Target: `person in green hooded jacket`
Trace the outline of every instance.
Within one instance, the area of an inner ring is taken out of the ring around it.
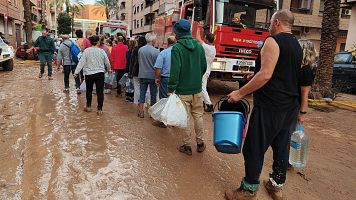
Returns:
[[[194,120],[194,126],[196,135],[197,151],[200,153],[204,151],[206,147],[204,143],[203,135],[204,131],[203,126],[203,115],[204,113],[202,91],[202,79],[207,67],[204,49],[198,41],[191,36],[191,25],[189,21],[184,19],[181,19],[174,25],[173,30],[178,41],[173,47],[171,53],[171,67],[170,78],[168,86],[168,93],[174,93],[178,95],[185,105],[188,115],[188,122],[191,113]],[[191,142],[191,131],[189,127],[184,132],[183,145],[178,148],[179,151],[188,155],[192,155]]]

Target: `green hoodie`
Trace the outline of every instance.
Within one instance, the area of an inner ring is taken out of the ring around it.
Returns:
[[[171,63],[170,78],[168,86],[168,92],[172,93],[174,90],[176,94],[185,95],[191,95],[199,93],[202,91],[202,78],[206,70],[206,62],[205,53],[203,48],[200,43],[191,36],[182,36],[173,47],[171,53]]]

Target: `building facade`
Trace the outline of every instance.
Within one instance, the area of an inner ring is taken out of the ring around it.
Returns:
[[[154,20],[156,17],[175,7],[176,5],[176,1],[174,0],[134,0],[132,1],[131,12],[131,20],[132,18],[130,25],[132,33],[132,35],[140,35],[145,34],[152,31]]]
[[[23,11],[23,7],[22,0],[0,0],[0,32],[2,32],[5,37],[10,43],[10,45],[16,48],[19,44],[20,45],[24,38],[23,35],[24,16]]]
[[[318,52],[320,48],[321,30],[322,20],[324,8],[324,0],[283,0],[281,4],[281,8],[291,10],[294,14],[295,18],[295,22],[292,31],[298,38],[303,39],[308,39],[312,40],[316,47]],[[346,46],[346,40],[351,14],[350,10],[346,8],[341,8],[340,13],[339,33],[337,41],[336,53],[340,51],[345,50]]]

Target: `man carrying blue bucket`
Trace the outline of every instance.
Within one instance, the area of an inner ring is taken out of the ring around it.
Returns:
[[[260,184],[259,178],[263,167],[264,155],[270,145],[273,151],[273,161],[272,172],[268,181],[266,181],[265,186],[271,197],[275,200],[283,199],[282,188],[285,182],[289,156],[288,145],[292,131],[295,127],[298,114],[298,88],[297,73],[300,68],[302,59],[302,51],[298,41],[292,33],[291,29],[294,22],[294,15],[288,10],[279,10],[272,16],[270,28],[271,36],[266,39],[256,63],[256,71],[255,75],[250,82],[243,87],[229,94],[229,102],[235,102],[239,101],[248,94],[254,92],[254,106],[250,120],[247,136],[243,148],[243,152],[245,163],[245,176],[242,181],[240,187],[236,190],[226,192],[225,197],[229,200],[237,200],[256,199],[257,192]]]

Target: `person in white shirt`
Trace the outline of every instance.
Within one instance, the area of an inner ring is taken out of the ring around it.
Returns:
[[[207,66],[207,68],[202,80],[202,91],[204,102],[204,108],[205,112],[212,112],[213,110],[213,106],[208,93],[207,90],[207,82],[209,78],[211,70],[211,65],[216,55],[216,50],[214,44],[214,36],[213,34],[209,32],[205,33],[205,38],[204,36],[205,42],[201,37],[200,32],[200,28],[198,28],[197,35],[197,39],[202,45],[204,49],[206,58]]]

